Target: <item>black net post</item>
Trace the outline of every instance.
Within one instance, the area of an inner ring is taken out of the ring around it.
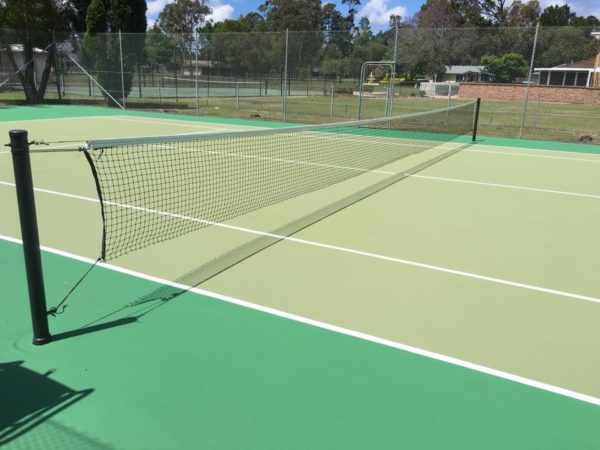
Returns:
[[[473,120],[472,135],[472,141],[475,142],[477,138],[478,124],[480,109],[481,98],[477,98],[474,114]]]
[[[33,331],[33,345],[43,345],[51,341],[48,323],[40,248],[32,179],[27,130],[13,130],[9,132],[16,188],[26,271]]]

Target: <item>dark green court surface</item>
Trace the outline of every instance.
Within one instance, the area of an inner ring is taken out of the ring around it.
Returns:
[[[399,449],[600,450],[600,277],[600,147],[564,143],[482,138],[471,144],[468,136],[438,141],[414,134],[403,144],[424,150],[337,183],[166,241],[162,241],[92,267],[101,250],[102,223],[98,193],[85,155],[76,149],[84,142],[117,137],[151,140],[160,135],[251,131],[283,124],[125,111],[95,107],[56,105],[32,108],[11,106],[0,110],[0,132],[6,139],[9,129],[24,128],[37,143],[31,156],[48,307],[67,301],[49,321],[54,341],[40,348],[33,345],[14,179],[8,148],[0,152],[0,447],[10,449],[125,449],[336,450]],[[260,236],[277,241],[192,288],[188,276],[231,248],[236,249]],[[378,184],[386,176],[397,181],[287,236],[270,235],[276,227]],[[342,149],[376,151],[389,141],[385,131],[375,138],[363,129],[335,140]],[[135,208],[139,199],[126,197],[118,207],[141,214],[172,214],[168,200],[161,211]],[[317,154],[331,150],[331,141],[317,134],[307,143]],[[262,147],[243,156],[266,158]],[[291,151],[296,144],[285,139],[281,147]],[[240,157],[224,149],[218,156]],[[357,167],[339,166],[335,169],[362,171]],[[281,160],[308,165],[313,161]]]
[[[10,448],[87,448],[336,449],[433,449],[593,449],[600,443],[600,407],[402,351],[190,293],[131,307],[126,306],[159,287],[154,283],[98,267],[75,294],[68,314],[53,321],[58,335],[52,345],[34,349],[29,343],[25,283],[21,270],[2,271],[0,277],[4,291],[1,376],[3,415],[0,442]],[[89,265],[60,256],[44,252],[49,296],[55,298]],[[0,255],[2,267],[8,267],[20,258],[21,246],[2,240]],[[117,311],[112,316],[100,318],[101,311]],[[88,328],[76,328],[92,321]]]

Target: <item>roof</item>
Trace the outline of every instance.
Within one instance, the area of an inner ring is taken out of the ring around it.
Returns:
[[[485,73],[485,66],[479,65],[455,65],[453,66],[446,66],[446,74],[455,74],[457,75],[471,73]]]
[[[535,70],[554,71],[563,71],[563,70],[567,71],[575,69],[579,69],[591,71],[599,69],[596,65],[596,57],[591,57],[591,58],[584,60],[561,65],[548,68],[535,68]]]

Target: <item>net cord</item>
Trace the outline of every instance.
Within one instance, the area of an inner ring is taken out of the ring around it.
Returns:
[[[86,143],[92,149],[97,150],[132,145],[154,144],[187,141],[217,139],[221,138],[262,136],[264,135],[294,133],[315,131],[326,129],[353,127],[358,127],[385,122],[411,119],[474,106],[476,101],[457,105],[448,108],[444,108],[386,118],[366,119],[359,121],[350,121],[317,125],[305,125],[272,129],[265,129],[242,131],[232,131],[209,133],[183,134],[112,139],[91,140]]]

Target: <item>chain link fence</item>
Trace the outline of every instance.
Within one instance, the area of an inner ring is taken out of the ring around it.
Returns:
[[[465,28],[427,29],[401,26],[374,34],[368,31],[357,34],[314,32],[167,34],[154,30],[141,34],[80,34],[36,36],[33,55],[23,54],[22,33],[3,30],[1,34],[0,69],[0,98],[16,100],[23,99],[22,76],[37,88],[43,79],[48,84],[44,98],[129,108],[140,108],[192,114],[309,123],[356,119],[360,109],[362,118],[381,117],[437,108],[479,97],[483,98],[480,122],[482,135],[600,142],[600,30],[583,27]]]

